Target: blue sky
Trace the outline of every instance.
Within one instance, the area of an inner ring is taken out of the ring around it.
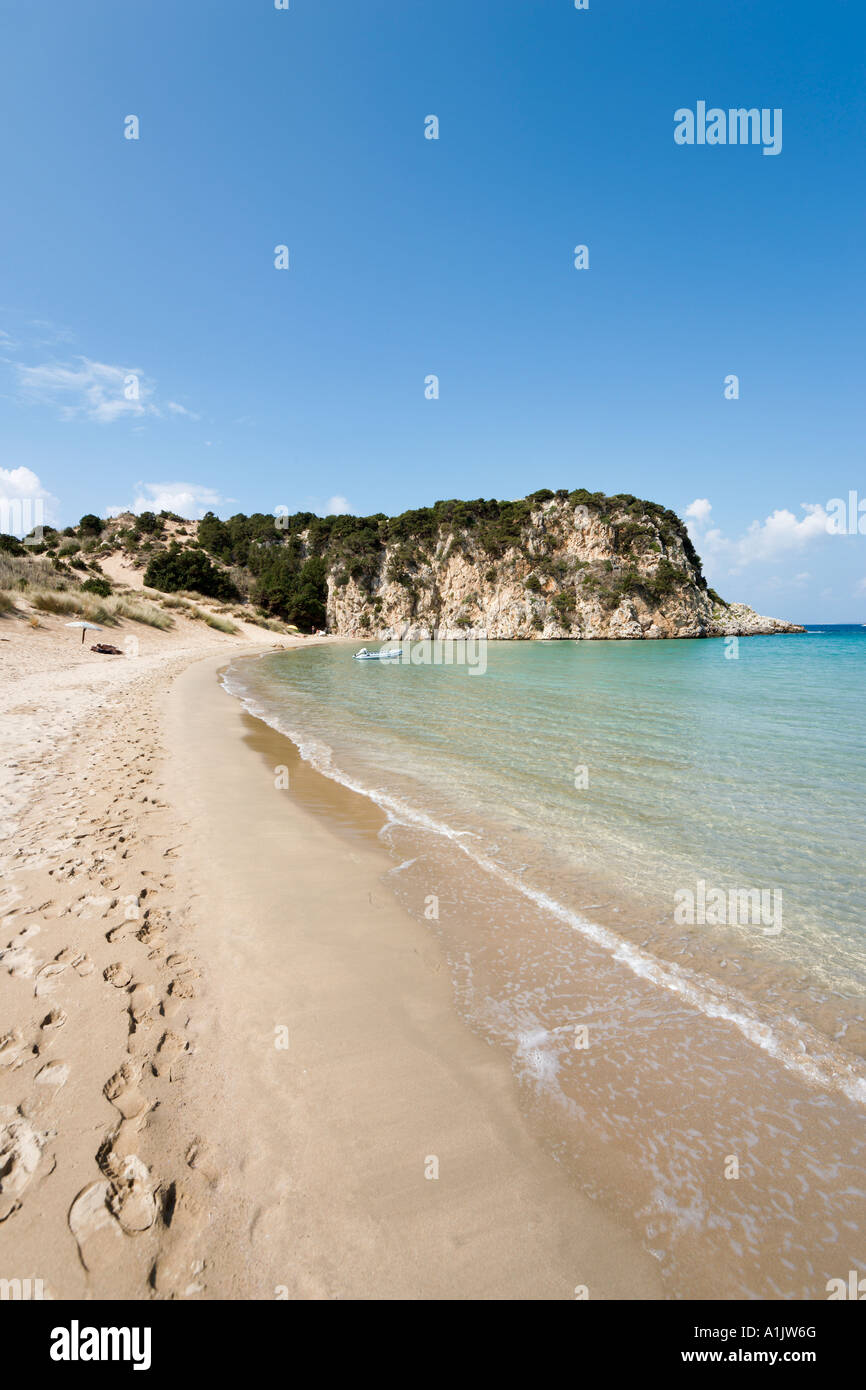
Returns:
[[[566,0],[293,0],[287,12],[267,0],[83,0],[0,3],[3,217],[0,221],[0,494],[44,493],[56,521],[137,503],[193,513],[341,508],[392,513],[452,496],[517,497],[543,486],[627,491],[688,512],[711,581],[726,596],[803,621],[866,621],[866,536],[827,536],[820,507],[866,485],[863,457],[864,15],[855,0],[731,0],[713,5],[700,0],[592,0],[586,12]],[[707,105],[783,109],[783,152],[772,158],[754,146],[678,146],[673,139],[675,109]],[[289,246],[290,270],[274,269],[274,246]],[[574,269],[573,247],[589,246],[589,270]],[[140,140],[124,139],[124,118],[139,116]],[[439,117],[439,141],[424,139],[425,116]],[[724,399],[727,375],[739,376],[740,399]],[[424,398],[427,375],[440,377],[439,400]],[[130,373],[139,378],[138,400],[123,396]]]

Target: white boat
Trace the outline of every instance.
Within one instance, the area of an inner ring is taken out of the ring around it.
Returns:
[[[401,650],[399,647],[387,651],[371,652],[364,648],[354,654],[354,659],[361,660],[376,660],[381,659],[396,658],[401,656]]]

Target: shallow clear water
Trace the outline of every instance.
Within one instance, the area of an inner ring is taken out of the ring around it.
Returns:
[[[725,641],[488,643],[484,674],[456,665],[353,662],[354,643],[303,649],[234,663],[224,681],[252,712],[289,736],[315,768],[372,798],[386,814],[381,836],[392,855],[391,888],[440,939],[449,963],[457,1006],[470,1026],[510,1054],[524,1109],[543,1141],[582,1186],[637,1225],[677,1296],[822,1297],[824,1279],[856,1266],[864,1203],[863,1135],[866,951],[860,901],[866,744],[861,693],[866,667],[866,629],[845,627],[775,638],[740,639],[736,660]],[[770,918],[721,922],[677,920],[678,895],[713,888],[779,893]],[[739,1153],[748,1183],[725,1180],[722,1161]]]
[[[466,835],[471,847],[572,908],[592,914],[583,883],[630,898],[624,929],[639,908],[643,935],[663,956],[672,949],[714,973],[713,960],[740,955],[740,975],[774,967],[787,976],[801,993],[857,999],[866,984],[866,941],[861,894],[864,843],[863,792],[866,785],[866,720],[863,713],[866,628],[822,629],[805,636],[741,639],[735,660],[724,641],[489,643],[484,673],[470,674],[467,666],[351,661],[353,647],[335,646],[274,655],[242,666],[244,690],[324,767]],[[740,907],[731,930],[732,903],[726,900],[722,922],[694,925],[690,932],[675,920],[678,891],[697,893],[700,880],[710,889],[764,890],[767,916]],[[827,1026],[835,1035],[851,1013],[840,1002],[838,1028],[827,1012]]]

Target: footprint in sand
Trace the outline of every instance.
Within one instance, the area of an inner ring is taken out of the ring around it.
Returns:
[[[141,1024],[151,1021],[151,1012],[157,1002],[155,990],[150,986],[142,984],[136,984],[130,993],[129,1011],[134,1023]]]
[[[121,939],[130,933],[134,926],[134,920],[125,920],[115,927],[109,930],[106,934],[106,940],[111,944]]]
[[[25,1059],[21,1055],[25,1046],[22,1033],[16,1028],[4,1035],[0,1040],[0,1069],[20,1066]]]
[[[51,1086],[58,1089],[66,1083],[70,1072],[69,1065],[59,1060],[54,1060],[46,1063],[36,1074],[35,1081],[38,1085]]]
[[[0,1106],[0,1222],[4,1221],[19,1208],[21,1195],[33,1177],[40,1162],[42,1144],[45,1136],[38,1133],[20,1111],[10,1106]]]
[[[151,1282],[156,1291],[163,1296],[175,1292],[187,1297],[203,1291],[204,1285],[201,1276],[205,1267],[203,1261],[194,1257],[194,1244],[206,1225],[206,1213],[185,1188],[178,1188],[172,1182],[163,1201],[162,1222],[166,1229],[158,1258],[151,1271]]]
[[[187,1049],[187,1044],[184,1038],[174,1032],[168,1031],[163,1034],[158,1046],[155,1058],[152,1065],[156,1075],[161,1076],[167,1074],[171,1077],[171,1067]]]
[[[83,1189],[74,1200],[68,1214],[68,1224],[77,1243],[81,1262],[86,1270],[93,1270],[104,1264],[111,1264],[118,1251],[118,1242],[123,1240],[123,1233],[108,1206],[110,1183],[105,1181],[91,1183]]]
[[[182,999],[192,999],[196,997],[196,991],[192,981],[196,972],[187,972],[171,980],[168,986],[168,992],[173,998]]]
[[[136,934],[138,941],[145,945],[158,944],[166,929],[166,924],[147,913],[148,919]]]
[[[106,1083],[103,1090],[106,1097],[120,1113],[125,1121],[134,1119],[142,1115],[148,1107],[148,1102],[138,1088],[141,1077],[141,1064],[126,1060],[120,1068]]]
[[[28,978],[33,975],[37,964],[37,960],[32,951],[25,943],[40,931],[40,927],[34,924],[24,929],[13,938],[4,949],[0,951],[0,960],[10,975],[20,978]]]
[[[68,968],[67,962],[56,959],[46,964],[37,972],[34,993],[36,997],[43,997],[53,992],[56,978]]]
[[[195,1137],[191,1143],[186,1155],[186,1161],[189,1167],[200,1174],[211,1185],[215,1184],[219,1177],[219,1171],[211,1155],[210,1151],[202,1139]]]
[[[157,1204],[155,1190],[151,1182],[150,1171],[137,1155],[131,1154],[117,1160],[113,1153],[108,1160],[114,1169],[107,1200],[110,1211],[127,1233],[133,1234],[149,1229],[157,1218]]]
[[[103,976],[106,981],[119,989],[122,989],[129,985],[132,978],[132,973],[128,967],[122,962],[117,962],[108,966],[103,972]]]
[[[53,1009],[44,1018],[40,1026],[42,1030],[51,1031],[61,1028],[67,1021],[68,1016],[63,1009]]]

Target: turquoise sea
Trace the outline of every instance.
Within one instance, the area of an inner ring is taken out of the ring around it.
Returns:
[[[724,1125],[749,1113],[751,1161],[779,1164],[779,1125],[804,1154],[804,1105],[817,1107],[809,1128],[812,1166],[822,1168],[866,1099],[864,1000],[866,944],[862,897],[866,768],[866,627],[823,625],[800,635],[723,640],[489,643],[469,655],[485,668],[433,662],[433,647],[415,645],[398,661],[353,661],[360,644],[338,643],[235,662],[224,681],[252,712],[290,737],[308,762],[382,807],[392,890],[439,936],[449,956],[456,1004],[470,1025],[512,1053],[516,1081],[561,1161],[577,1163],[583,1187],[641,1210],[645,1239],[664,1231],[658,1258],[673,1272],[671,1246],[704,1260],[697,1234],[714,1230],[713,1202],[699,1165],[658,1148],[659,1126],[675,1139],[685,1074],[725,1149]],[[816,1296],[795,1257],[799,1294],[788,1294],[783,1260],[768,1273],[755,1216],[738,1189],[742,1213],[740,1291],[761,1296]],[[809,1264],[843,1216],[816,1209]],[[579,1027],[594,1029],[603,1050],[580,1057]],[[624,1171],[613,1181],[609,1147],[615,1136]],[[781,1108],[768,1131],[758,1122],[767,1105]],[[735,1073],[743,1093],[736,1104],[728,1084]],[[835,1180],[820,1201],[838,1200]],[[779,1192],[778,1220],[790,1204]]]

